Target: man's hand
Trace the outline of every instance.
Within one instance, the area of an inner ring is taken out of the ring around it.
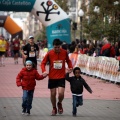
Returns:
[[[23,56],[26,60],[27,56],[27,55],[23,55]]]

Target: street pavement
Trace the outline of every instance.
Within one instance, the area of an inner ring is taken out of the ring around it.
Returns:
[[[21,87],[17,87],[16,84],[16,77],[18,73],[22,68],[23,67],[21,57],[19,60],[19,64],[15,65],[13,59],[14,58],[7,58],[5,61],[5,67],[0,67],[0,120],[52,120],[67,120],[65,119],[74,120],[97,120],[120,120],[120,85],[116,84],[96,78],[83,75],[82,76],[93,90],[92,94],[88,93],[86,89],[84,89],[83,98],[84,98],[83,105],[78,107],[77,117],[73,117],[72,114],[72,99],[71,95],[70,86],[68,82],[66,82],[65,98],[63,102],[64,113],[61,115],[57,114],[56,116],[50,116],[52,108],[50,100],[50,93],[47,87],[48,82],[48,78],[43,79],[45,80],[37,81],[36,87],[33,100],[33,107],[31,111],[31,115],[30,116],[26,116],[21,114],[22,110],[21,106],[22,100],[22,91]],[[38,71],[41,75],[40,65],[38,65]],[[47,69],[48,71],[48,66]]]

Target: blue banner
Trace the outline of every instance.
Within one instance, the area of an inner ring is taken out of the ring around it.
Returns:
[[[23,12],[31,12],[32,8],[33,10],[34,2],[35,4],[36,0],[0,0],[0,11],[8,11]]]
[[[69,19],[65,19],[61,21],[55,23],[51,25],[46,27],[47,36],[48,44],[48,48],[49,50],[53,48],[53,40],[57,38],[60,39],[60,40],[65,42],[69,44],[70,42],[71,44],[71,36],[70,31],[71,33],[70,28],[70,19],[68,18]]]

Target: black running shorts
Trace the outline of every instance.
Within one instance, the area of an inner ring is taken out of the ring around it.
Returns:
[[[61,87],[65,88],[65,78],[61,78],[63,79],[49,79],[48,82],[48,88],[51,89]]]

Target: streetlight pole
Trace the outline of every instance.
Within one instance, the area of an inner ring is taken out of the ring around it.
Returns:
[[[76,36],[75,38],[76,34],[75,36],[77,28],[77,23],[75,21],[75,16],[76,18],[75,13],[76,8],[75,7],[71,7],[70,9],[70,13],[69,13],[71,16],[70,20],[71,19],[73,34],[74,32],[74,36],[73,37],[75,41]]]
[[[74,20],[74,17],[72,13],[68,13],[70,14],[68,15],[70,19],[70,25],[72,25],[72,29],[74,32],[74,41],[76,38],[76,32],[77,28],[77,24],[78,23],[74,22],[73,18]]]
[[[78,14],[80,18],[80,40],[81,42],[83,38],[81,37],[83,37],[82,34],[82,17],[83,19],[84,11],[81,9],[80,9]]]
[[[72,14],[70,12],[68,16],[70,20],[70,32],[71,30],[71,26],[72,18]]]
[[[100,13],[100,9],[99,6],[95,6],[93,11],[96,13],[96,21],[98,21],[98,14]],[[100,35],[101,41],[103,36],[102,31],[104,32],[105,30],[105,23],[104,21],[104,26],[103,30],[101,29]],[[103,17],[104,17],[104,16],[103,15]]]
[[[115,29],[116,31],[116,25],[117,13],[117,9],[115,7],[114,19],[115,24],[114,27],[114,44],[115,46],[116,38],[116,34]],[[119,5],[119,1],[115,1],[114,3],[114,7],[115,6]]]
[[[80,41],[82,41],[82,17],[80,17]]]

